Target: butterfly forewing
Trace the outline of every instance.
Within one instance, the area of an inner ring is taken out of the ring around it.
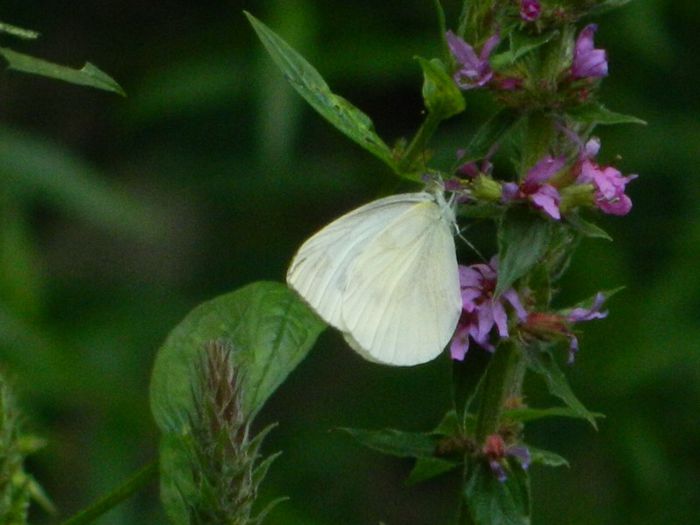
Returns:
[[[326,322],[344,332],[345,328],[341,314],[341,308],[347,285],[349,271],[366,246],[395,219],[409,210],[418,203],[433,199],[429,193],[415,193],[395,195],[371,202],[341,217],[322,229],[305,242],[294,257],[287,274],[287,283],[299,293]]]
[[[353,348],[374,361],[397,365],[414,365],[434,359],[444,348],[455,329],[461,310],[461,303],[456,256],[451,223],[442,209],[431,199],[414,205],[390,222],[363,247],[349,271],[346,291],[342,299],[342,320],[347,334],[346,338]]]

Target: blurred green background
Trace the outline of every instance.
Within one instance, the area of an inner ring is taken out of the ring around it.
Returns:
[[[241,9],[250,10],[305,54],[336,90],[372,116],[381,135],[391,141],[411,134],[421,121],[420,70],[413,56],[435,56],[437,26],[431,0],[324,2],[317,0],[24,2],[4,1],[0,20],[41,31],[39,42],[20,42],[4,36],[2,45],[76,67],[88,59],[118,79],[129,95],[128,99],[9,71],[0,73],[0,364],[15,385],[30,430],[48,439],[48,446],[27,465],[66,516],[102,494],[156,454],[157,434],[148,409],[148,379],[155,352],[171,328],[197,303],[258,279],[283,280],[287,262],[303,239],[334,217],[397,187],[386,168],[326,124],[288,87],[247,25]],[[534,524],[688,524],[700,522],[700,216],[697,166],[700,161],[700,55],[697,51],[698,0],[638,0],[601,20],[597,43],[609,50],[611,76],[603,84],[602,97],[610,108],[648,120],[648,127],[600,128],[604,160],[621,154],[620,169],[642,175],[629,188],[635,207],[628,218],[603,218],[616,243],[585,241],[562,286],[561,305],[622,284],[628,288],[612,300],[608,319],[587,325],[579,358],[569,375],[577,393],[591,409],[607,414],[597,433],[581,422],[551,421],[530,426],[527,441],[570,458],[571,469],[533,469]],[[413,369],[393,369],[367,363],[348,350],[338,335],[329,331],[267,406],[258,423],[281,422],[266,443],[267,451],[283,450],[266,483],[266,497],[289,495],[268,520],[277,525],[445,524],[456,506],[455,479],[409,488],[402,485],[411,465],[363,450],[332,428],[391,426],[424,431],[436,424],[448,403],[447,358]],[[477,95],[463,115],[447,123],[435,142],[438,158],[450,159],[492,107]],[[165,523],[154,487],[102,518],[103,524]],[[33,523],[49,522],[43,512],[34,510]]]

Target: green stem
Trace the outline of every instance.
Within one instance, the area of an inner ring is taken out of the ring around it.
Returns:
[[[429,112],[426,118],[419,129],[411,142],[404,152],[399,162],[399,171],[404,172],[412,169],[420,157],[425,154],[425,151],[428,141],[432,138],[442,119]]]
[[[476,525],[472,518],[466,505],[466,500],[464,495],[464,491],[468,477],[469,472],[471,465],[468,457],[465,457],[464,462],[461,487],[459,497],[457,512],[457,516],[455,521],[455,525]]]
[[[145,486],[157,476],[158,470],[156,461],[153,461],[139,470],[129,479],[106,495],[96,501],[87,508],[80,511],[66,521],[61,525],[84,525],[92,522],[110,510],[129,498],[138,491]]]
[[[522,359],[519,350],[513,342],[506,342],[498,347],[492,360],[486,372],[482,402],[477,415],[476,434],[476,444],[483,444],[488,436],[497,432],[498,430],[506,398],[513,393],[514,383],[522,381],[519,364]]]

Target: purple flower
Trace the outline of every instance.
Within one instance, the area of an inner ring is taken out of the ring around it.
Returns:
[[[574,78],[601,78],[608,75],[608,67],[606,51],[603,49],[595,49],[593,38],[597,28],[597,24],[590,24],[581,31],[576,41],[573,58],[572,69],[572,74]]]
[[[605,300],[605,296],[602,292],[598,292],[595,297],[593,303],[590,308],[576,307],[569,312],[567,316],[567,320],[572,323],[605,318],[608,314],[608,312],[600,312],[601,308]]]
[[[606,296],[600,291],[595,297],[591,306],[587,308],[583,307],[577,307],[570,310],[557,313],[533,312],[529,314],[523,328],[529,332],[544,338],[565,338],[569,340],[569,364],[573,364],[579,345],[576,334],[572,330],[572,324],[605,318],[609,313],[601,311]]]
[[[580,322],[584,322],[596,319],[601,319],[607,317],[608,311],[602,312],[600,310],[605,300],[604,293],[598,292],[591,307],[587,308],[578,307],[571,310],[566,318],[568,322],[572,324]],[[569,351],[568,364],[573,364],[577,353],[579,349],[579,344],[576,335],[569,330],[567,334],[569,338]]]
[[[615,215],[625,215],[630,212],[632,205],[632,201],[625,193],[626,186],[630,181],[635,179],[638,175],[623,176],[621,172],[615,168],[608,166],[601,167],[589,159],[585,159],[581,164],[580,172],[575,182],[581,184],[592,184],[594,188],[594,193],[595,203],[598,208],[605,213]]]
[[[503,185],[503,200],[507,202],[519,199],[529,199],[537,209],[541,210],[554,219],[558,221],[561,217],[559,208],[560,198],[559,190],[546,182],[564,167],[566,159],[562,157],[554,158],[547,156],[540,160],[530,169],[522,182],[518,185],[514,183],[507,183]]]
[[[528,317],[515,290],[511,288],[496,299],[493,296],[497,280],[497,261],[495,257],[487,264],[477,264],[470,266],[459,266],[459,275],[463,307],[462,314],[450,346],[451,358],[458,360],[463,360],[469,348],[471,340],[488,351],[494,351],[494,347],[490,342],[490,334],[495,326],[500,338],[508,337],[508,317],[505,307],[506,303],[510,304],[521,321]]]
[[[458,64],[458,68],[453,77],[458,86],[465,90],[481,87],[488,83],[493,78],[493,72],[489,63],[489,57],[491,53],[500,41],[498,35],[494,35],[487,40],[481,50],[478,56],[472,46],[468,44],[461,38],[450,31],[447,31],[446,36],[448,45],[453,56]]]
[[[527,22],[531,22],[537,20],[541,13],[541,6],[538,0],[520,0],[520,13],[521,19]]]

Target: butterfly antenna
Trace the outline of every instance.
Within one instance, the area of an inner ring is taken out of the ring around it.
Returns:
[[[481,253],[475,246],[472,242],[467,239],[462,233],[469,228],[465,227],[457,231],[457,235],[483,262],[487,261],[485,257]]]

